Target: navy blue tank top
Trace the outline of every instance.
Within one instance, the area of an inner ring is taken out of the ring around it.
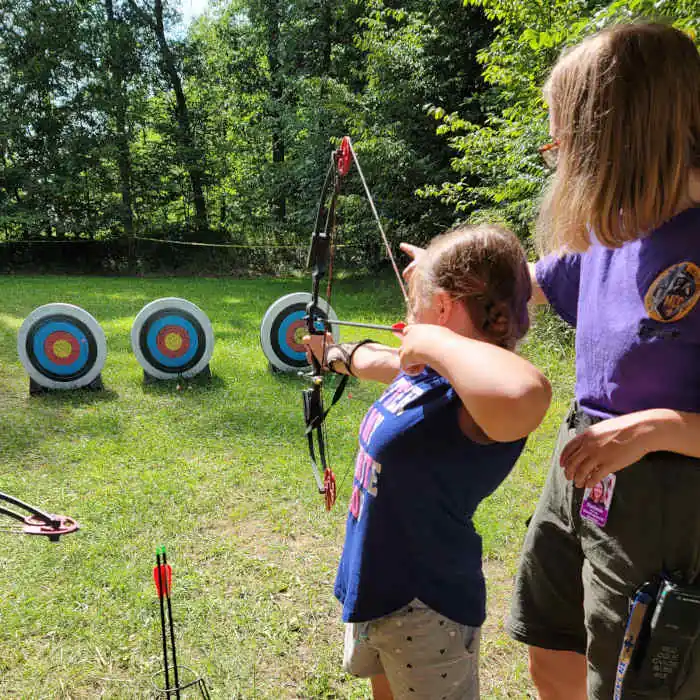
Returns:
[[[416,377],[400,374],[368,411],[360,427],[358,450],[344,546],[335,583],[335,595],[343,604],[343,620],[347,622],[367,621],[389,614],[417,598],[441,614],[461,624],[480,626],[485,618],[485,589],[481,559],[481,539],[471,520],[479,503],[496,489],[512,469],[525,444],[525,439],[509,443],[477,444],[462,433],[458,423],[460,400],[448,381],[429,368]]]

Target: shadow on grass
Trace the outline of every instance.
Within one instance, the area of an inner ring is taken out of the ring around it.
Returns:
[[[27,395],[30,400],[37,403],[41,402],[47,406],[58,406],[80,407],[88,404],[109,402],[118,400],[120,396],[119,393],[107,387],[103,389],[96,390],[87,388],[43,390],[39,393],[29,395],[29,381],[27,378]]]
[[[219,375],[214,374],[210,377],[201,375],[191,378],[175,377],[171,379],[159,380],[143,380],[142,387],[144,393],[157,396],[168,395],[175,393],[182,393],[183,396],[195,396],[213,390],[220,389],[227,386],[227,382]]]

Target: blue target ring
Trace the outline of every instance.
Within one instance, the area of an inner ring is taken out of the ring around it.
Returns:
[[[297,345],[290,338],[298,327],[305,328],[305,318],[306,314],[305,309],[301,309],[292,313],[283,320],[280,325],[277,334],[277,345],[282,352],[294,361],[298,361],[303,365],[307,364],[305,352],[293,346]]]
[[[37,308],[25,318],[18,333],[17,348],[21,362],[33,382],[44,389],[72,389],[88,386],[99,377],[105,362],[107,350],[104,332],[94,317],[82,308],[70,304],[50,303]]]
[[[187,378],[196,376],[207,368],[213,352],[214,339],[213,330],[206,314],[194,304],[184,299],[173,297],[167,297],[150,302],[140,311],[133,323],[131,333],[132,348],[145,373],[152,378],[166,380],[181,377]]]
[[[260,330],[260,340],[263,351],[272,368],[277,371],[290,372],[309,367],[305,349],[301,341],[306,332],[307,306],[311,300],[311,294],[298,292],[283,296],[274,302],[267,310],[262,320]],[[323,299],[319,299],[319,317],[337,320],[334,310]],[[331,329],[335,342],[339,341],[338,326]],[[319,330],[323,330],[325,324],[320,320],[317,326]]]
[[[50,319],[34,333],[31,343],[32,355],[43,369],[48,373],[56,377],[66,377],[75,378],[85,368],[90,358],[90,343],[84,331],[73,321],[62,321]],[[46,352],[46,341],[50,339],[51,335],[58,332],[71,336],[77,346],[78,350],[76,359],[68,363],[59,363]]]
[[[181,314],[176,315],[168,315],[160,318],[150,326],[146,338],[146,345],[152,356],[153,360],[164,367],[176,370],[187,366],[196,355],[200,344],[198,335],[194,325]],[[158,334],[168,326],[177,327],[184,330],[189,341],[187,350],[174,357],[167,356],[158,348]]]

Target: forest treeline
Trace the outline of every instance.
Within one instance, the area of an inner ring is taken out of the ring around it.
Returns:
[[[700,29],[700,0],[651,1],[533,0],[211,0],[206,13],[186,27],[173,0],[0,0],[0,263],[60,259],[68,266],[83,254],[109,260],[108,268],[137,264],[139,255],[172,263],[196,252],[206,264],[203,251],[143,239],[253,246],[226,249],[226,260],[264,269],[272,260],[292,265],[309,236],[329,155],[344,134],[350,135],[390,237],[421,242],[458,220],[503,219],[526,238],[546,175],[536,149],[549,138],[540,88],[550,66],[565,46],[611,22],[638,17],[662,18],[693,34]],[[382,249],[358,177],[346,178],[340,210],[340,236],[357,265],[373,265],[382,259]],[[40,243],[74,241],[67,255]]]

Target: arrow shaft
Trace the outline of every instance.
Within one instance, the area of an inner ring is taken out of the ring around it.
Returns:
[[[166,630],[164,594],[166,584],[163,580],[163,574],[161,564],[160,554],[157,554],[156,560],[158,583],[158,592],[160,609],[162,640],[164,668],[165,684],[165,690],[169,697],[170,684],[168,658],[167,649]]]
[[[323,319],[323,324],[331,325],[355,327],[359,327],[394,332],[401,330],[393,326],[367,323],[343,321],[328,319]]]

